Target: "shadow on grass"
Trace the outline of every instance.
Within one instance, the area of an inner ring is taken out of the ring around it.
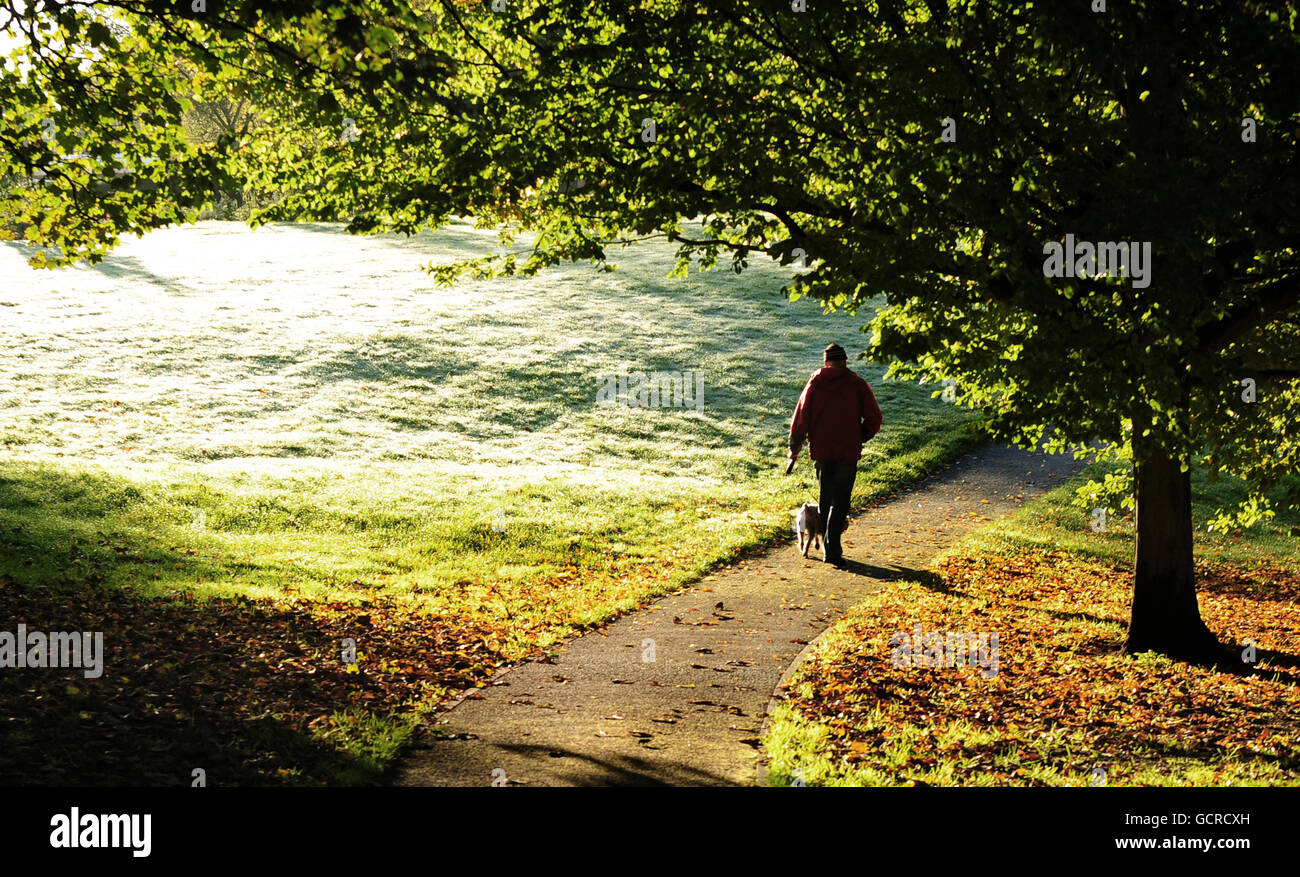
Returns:
[[[72,270],[91,272],[114,280],[147,284],[169,293],[185,295],[198,293],[195,289],[177,281],[174,277],[162,276],[148,269],[144,263],[134,257],[117,253],[106,255],[101,263],[94,265],[80,264]],[[0,244],[28,259],[40,249],[44,249],[48,253],[59,253],[56,248],[40,248],[17,241],[0,241]]]
[[[479,368],[479,364],[447,348],[444,340],[403,333],[382,333],[360,339],[354,348],[340,351],[310,366],[302,373],[320,381],[357,381],[369,383],[388,381],[410,382],[415,381],[441,382]]]
[[[24,623],[29,631],[93,631],[103,635],[102,676],[88,679],[83,668],[10,668],[0,675],[0,707],[6,716],[7,742],[0,752],[0,785],[190,785],[195,768],[204,770],[208,785],[372,783],[382,780],[385,764],[345,753],[310,736],[309,725],[350,705],[393,703],[395,694],[414,694],[410,677],[391,690],[386,680],[377,685],[364,674],[348,674],[336,657],[342,633],[349,632],[364,642],[361,629],[348,630],[347,618],[319,618],[300,608],[273,608],[250,601],[175,602],[137,597],[129,592],[84,587],[74,592],[21,585],[6,577],[0,580],[0,616],[11,633]]]
[[[382,334],[363,339],[353,349],[339,351],[304,369],[302,374],[320,382],[347,381],[376,385],[394,390],[409,389],[413,383],[423,389],[434,387],[473,399],[483,410],[476,418],[450,416],[433,401],[405,404],[381,416],[400,427],[418,430],[433,428],[454,431],[473,439],[499,438],[502,432],[532,432],[549,426],[569,411],[595,410],[596,376],[574,368],[559,359],[517,364],[496,361],[480,362],[446,346],[445,339],[408,334]]]
[[[189,295],[199,293],[195,289],[179,282],[173,277],[160,276],[147,268],[144,263],[134,257],[118,253],[109,255],[99,264],[86,269],[112,279],[126,282],[145,283],[172,294]]]
[[[0,470],[0,632],[87,632],[103,634],[102,674],[90,679],[81,667],[44,668],[39,660],[0,671],[0,707],[6,718],[6,744],[0,751],[0,785],[189,785],[195,768],[206,771],[208,785],[380,783],[404,737],[402,711],[434,689],[469,687],[487,678],[497,656],[486,651],[485,632],[369,599],[324,603],[238,598],[200,600],[184,589],[162,598],[110,583],[125,581],[123,566],[146,577],[152,567],[179,584],[199,576],[230,577],[232,567],[193,555],[150,539],[150,517],[137,514],[149,497],[124,480],[42,466],[6,466]],[[351,667],[343,662],[343,639],[354,638],[359,657]]]
[[[1258,649],[1257,654],[1258,660],[1253,668],[1253,674],[1268,675],[1271,671],[1261,668],[1262,664],[1269,667],[1284,668],[1295,670],[1300,670],[1300,656],[1288,653],[1265,649]],[[1300,683],[1300,679],[1296,679],[1297,683]]]
[[[353,235],[346,230],[346,220],[337,223],[296,221],[291,223],[268,223],[269,227],[323,234],[336,237],[356,237],[393,246],[408,252],[422,243],[436,244],[430,255],[444,255],[447,249],[454,248],[464,251],[458,255],[462,258],[475,258],[485,256],[491,251],[500,249],[494,233],[477,232],[470,226],[446,225],[436,230],[424,229],[411,236],[393,232]]]
[[[1285,773],[1292,773],[1300,769],[1300,758],[1289,754],[1277,754],[1255,751],[1248,748],[1226,748],[1216,743],[1191,744],[1180,742],[1161,742],[1152,738],[1143,739],[1140,751],[1134,752],[1132,734],[1102,733],[1095,740],[1112,751],[1125,753],[1123,758],[1097,760],[1099,766],[1118,764],[1139,770],[1160,767],[1168,768],[1165,772],[1176,776],[1180,768],[1195,765],[1212,766],[1229,758],[1235,763],[1269,765]]]

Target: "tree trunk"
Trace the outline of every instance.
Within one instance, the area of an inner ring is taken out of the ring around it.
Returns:
[[[1136,546],[1134,591],[1126,652],[1156,651],[1181,660],[1214,661],[1224,658],[1224,648],[1201,620],[1195,587],[1191,506],[1190,471],[1180,471],[1180,462],[1161,450],[1136,466]]]

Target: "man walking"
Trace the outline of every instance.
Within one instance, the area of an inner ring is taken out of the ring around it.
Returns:
[[[875,436],[881,427],[883,416],[870,385],[847,367],[847,355],[840,345],[832,343],[824,351],[824,366],[812,375],[799,398],[790,428],[787,474],[791,472],[806,438],[809,443],[809,454],[814,463],[819,485],[819,503],[824,561],[838,565],[843,564],[840,534],[846,523],[863,442]]]

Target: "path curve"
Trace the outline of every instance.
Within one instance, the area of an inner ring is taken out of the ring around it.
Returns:
[[[844,538],[847,570],[800,557],[791,540],[741,562],[567,643],[552,663],[531,661],[498,675],[491,684],[435,716],[445,738],[425,734],[398,771],[396,784],[452,786],[753,785],[760,762],[759,737],[772,694],[807,645],[858,600],[898,579],[916,576],[935,556],[976,529],[1062,482],[1081,467],[1073,458],[986,445],[940,473],[855,516]]]

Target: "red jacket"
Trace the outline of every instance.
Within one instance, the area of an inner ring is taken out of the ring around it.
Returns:
[[[809,455],[815,461],[846,460],[860,460],[863,441],[876,435],[882,424],[883,416],[870,385],[847,367],[823,367],[812,375],[801,395],[791,422],[789,448],[797,455],[806,437],[809,441]]]

